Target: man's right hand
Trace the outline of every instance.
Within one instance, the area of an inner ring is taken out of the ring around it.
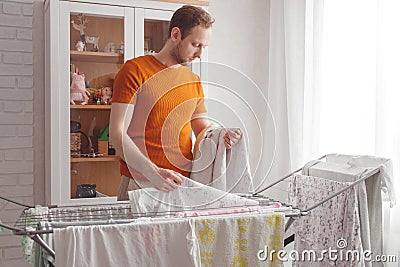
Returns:
[[[167,192],[171,191],[175,189],[180,185],[181,185],[183,181],[182,180],[178,175],[178,173],[174,171],[169,169],[159,168],[157,166],[156,175],[149,175],[146,177],[156,189],[161,190],[159,191]]]
[[[178,175],[178,173],[170,169],[158,168],[158,172],[160,175],[164,180],[164,183],[158,188],[157,186],[156,188],[162,191],[167,192],[175,189],[180,185],[181,185],[183,181],[182,180]]]
[[[128,129],[125,123],[125,117],[133,117],[134,106],[131,104],[112,102],[109,131],[110,141],[120,157],[125,160],[137,184],[143,188],[152,186],[159,190],[166,192],[176,189],[182,182],[182,179],[178,176],[176,172],[168,169],[159,168],[146,157],[143,154],[127,134]]]

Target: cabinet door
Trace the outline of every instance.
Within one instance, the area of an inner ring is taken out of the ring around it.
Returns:
[[[73,204],[115,202],[120,177],[119,172],[119,158],[113,154],[113,149],[108,147],[107,130],[111,106],[108,91],[112,89],[114,77],[126,59],[134,57],[134,38],[133,33],[134,9],[103,5],[67,2],[60,2],[59,11],[59,76],[59,88],[50,88],[58,91],[59,105],[51,104],[53,109],[59,112],[60,121],[51,127],[57,127],[60,135],[58,146],[60,165],[60,171],[51,176],[52,192],[51,200],[52,204]],[[84,197],[77,198],[77,188],[84,184],[96,184],[97,197],[93,198],[85,197],[92,192],[86,189],[80,190]]]
[[[146,54],[159,52],[169,37],[169,22],[173,14],[173,11],[149,9],[143,8],[135,8],[135,57],[141,56]],[[206,77],[206,67],[204,63],[208,57],[208,53],[205,49],[201,60],[197,59],[189,66],[191,70],[197,74],[203,79]]]
[[[135,57],[136,57],[151,53],[158,53],[166,42],[168,38],[169,22],[172,16],[173,12],[171,11],[149,9],[139,8],[135,8],[135,41],[136,39],[135,48]]]

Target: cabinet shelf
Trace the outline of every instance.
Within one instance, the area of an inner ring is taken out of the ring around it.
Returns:
[[[99,110],[109,110],[111,109],[111,105],[99,105],[88,104],[84,105],[70,105],[70,108],[73,109],[82,109]]]
[[[107,156],[92,158],[83,157],[79,157],[75,158],[76,157],[71,157],[71,163],[89,162],[108,162],[119,161],[119,156],[114,156],[115,155],[111,156]]]
[[[76,61],[95,62],[114,63],[118,63],[123,64],[124,60],[123,54],[106,52],[101,52],[83,51],[79,51],[71,50],[70,53],[71,61]]]

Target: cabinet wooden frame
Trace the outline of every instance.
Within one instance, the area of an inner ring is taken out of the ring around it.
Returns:
[[[173,12],[184,3],[172,3],[141,0],[121,0],[117,2],[110,0],[46,0],[44,5],[45,21],[45,85],[46,89],[45,112],[45,197],[45,205],[77,205],[116,202],[116,197],[106,197],[90,199],[71,199],[74,191],[71,187],[71,164],[81,164],[88,161],[103,161],[107,164],[118,164],[117,157],[110,157],[102,159],[79,160],[70,158],[70,135],[69,124],[71,112],[79,111],[92,112],[110,112],[110,106],[102,106],[88,105],[84,106],[70,105],[69,100],[69,67],[72,60],[77,61],[82,60],[96,63],[101,57],[100,61],[121,64],[127,60],[142,55],[144,50],[144,21],[149,18],[163,20],[169,20]],[[70,30],[71,26],[70,19],[71,13],[75,14],[80,13],[96,16],[113,17],[123,19],[124,54],[101,52],[97,54],[88,51],[82,52],[71,50]],[[199,68],[198,75],[202,72]]]

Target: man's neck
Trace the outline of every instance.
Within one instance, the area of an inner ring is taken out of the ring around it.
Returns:
[[[169,67],[175,66],[179,66],[179,65],[175,58],[171,56],[170,50],[168,44],[166,44],[161,50],[160,52],[154,55],[156,59],[166,66]]]

